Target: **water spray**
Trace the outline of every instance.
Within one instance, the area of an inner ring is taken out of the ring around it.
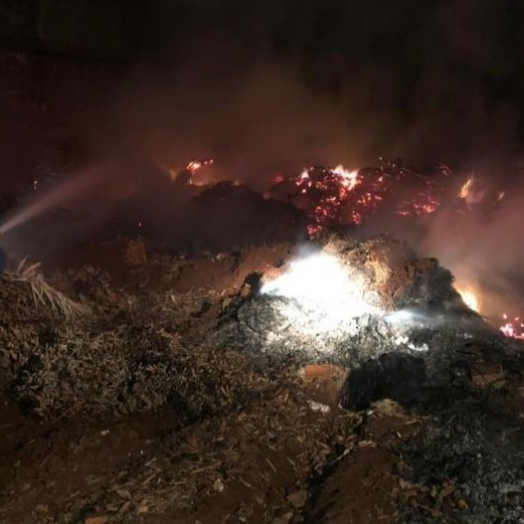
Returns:
[[[101,182],[109,172],[107,169],[98,168],[87,171],[80,174],[65,182],[39,199],[17,211],[0,224],[0,235],[5,234],[33,219],[38,217],[61,204],[81,195]]]

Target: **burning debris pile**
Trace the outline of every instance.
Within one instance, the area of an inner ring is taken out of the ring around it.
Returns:
[[[439,209],[451,172],[445,165],[438,165],[434,173],[423,175],[402,166],[401,160],[386,162],[376,168],[367,168],[351,171],[340,165],[334,168],[316,167],[307,169],[297,176],[288,178],[278,177],[269,194],[275,198],[284,198],[300,209],[304,209],[310,220],[308,228],[310,236],[314,237],[320,233],[342,226],[359,225],[373,217],[381,209],[399,217],[419,218],[430,215]]]
[[[450,383],[450,370],[477,339],[497,351],[502,359],[513,360],[519,345],[491,327],[466,306],[453,286],[453,276],[433,259],[419,259],[407,244],[381,236],[364,242],[334,236],[305,245],[299,253],[292,256],[293,246],[286,244],[194,259],[161,256],[150,260],[144,250],[136,250],[136,242],[128,243],[121,260],[137,278],[131,288],[128,280],[112,283],[107,274],[88,267],[54,276],[57,286],[78,300],[73,301],[60,292],[58,303],[65,303],[67,308],[48,307],[40,292],[36,311],[33,306],[34,290],[45,282],[41,279],[10,278],[1,282],[5,305],[1,367],[4,385],[25,405],[49,418],[66,409],[90,413],[147,411],[171,401],[196,414],[213,410],[221,401],[214,388],[226,391],[225,375],[219,371],[229,360],[221,355],[238,354],[238,383],[233,389],[241,387],[244,366],[272,363],[280,368],[322,362],[355,369],[378,357],[396,353],[422,362],[429,385]],[[359,398],[357,392],[346,404],[359,408],[376,399],[378,392],[368,392],[368,398]],[[57,319],[56,314],[65,311],[66,318]],[[203,396],[193,400],[192,390]]]

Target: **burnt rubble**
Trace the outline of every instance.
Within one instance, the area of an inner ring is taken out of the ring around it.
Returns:
[[[477,341],[482,341],[481,347],[497,347],[496,354],[507,354],[514,358],[517,353],[512,342],[486,323],[481,317],[467,308],[454,288],[452,275],[434,259],[421,259],[404,243],[385,237],[379,237],[363,242],[337,237],[332,238],[317,245],[319,252],[333,254],[348,271],[358,271],[360,277],[365,278],[364,297],[369,303],[380,305],[377,310],[347,318],[332,331],[315,330],[315,315],[293,298],[253,291],[246,297],[238,297],[227,309],[216,338],[220,345],[244,347],[256,358],[266,359],[273,362],[304,364],[314,362],[327,362],[354,369],[366,364],[370,360],[389,354],[409,355],[424,362],[424,366],[429,368],[426,375],[439,383],[449,384],[452,379],[449,374],[461,374],[459,363],[472,357],[469,348],[478,346]],[[364,407],[377,398],[372,394],[368,400],[348,401],[351,407]]]
[[[507,376],[520,381],[524,367],[523,343],[507,338],[465,307],[452,286],[452,275],[434,260],[418,260],[404,243],[378,237],[363,244],[337,239],[335,251],[345,265],[368,269],[369,282],[368,293],[378,295],[387,309],[377,314],[367,314],[353,319],[333,334],[303,333],[282,316],[282,307],[294,307],[300,315],[300,306],[288,298],[254,294],[233,304],[234,314],[224,324],[219,333],[229,345],[235,341],[266,365],[276,366],[303,365],[313,362],[332,363],[350,370],[339,396],[340,406],[353,411],[366,410],[378,399],[392,399],[407,408],[427,417],[427,431],[400,449],[401,457],[409,471],[409,479],[426,492],[453,481],[454,502],[428,514],[423,505],[407,505],[401,514],[403,523],[513,523],[522,522],[524,482],[523,425],[514,415],[504,414],[486,392],[486,387],[505,388]]]

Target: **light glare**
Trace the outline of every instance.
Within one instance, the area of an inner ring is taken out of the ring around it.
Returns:
[[[364,279],[356,274],[352,274],[333,256],[323,253],[316,254],[290,262],[288,271],[262,286],[261,293],[295,300],[303,311],[301,316],[292,304],[283,312],[295,326],[306,313],[309,318],[305,322],[308,328],[320,332],[327,332],[335,330],[342,324],[350,319],[374,312],[376,309],[365,301],[363,297],[365,286]]]
[[[456,289],[457,291],[468,308],[480,314],[480,301],[475,292],[468,288],[463,288],[457,287]]]

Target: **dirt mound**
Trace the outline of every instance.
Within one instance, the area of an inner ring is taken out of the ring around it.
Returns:
[[[196,252],[207,251],[215,252],[236,250],[250,245],[277,244],[283,242],[293,242],[306,237],[306,218],[304,214],[291,205],[267,198],[260,193],[245,186],[239,186],[229,183],[219,183],[211,187],[189,201],[180,211],[180,215],[183,219],[180,223],[176,245],[189,246],[191,250]]]

